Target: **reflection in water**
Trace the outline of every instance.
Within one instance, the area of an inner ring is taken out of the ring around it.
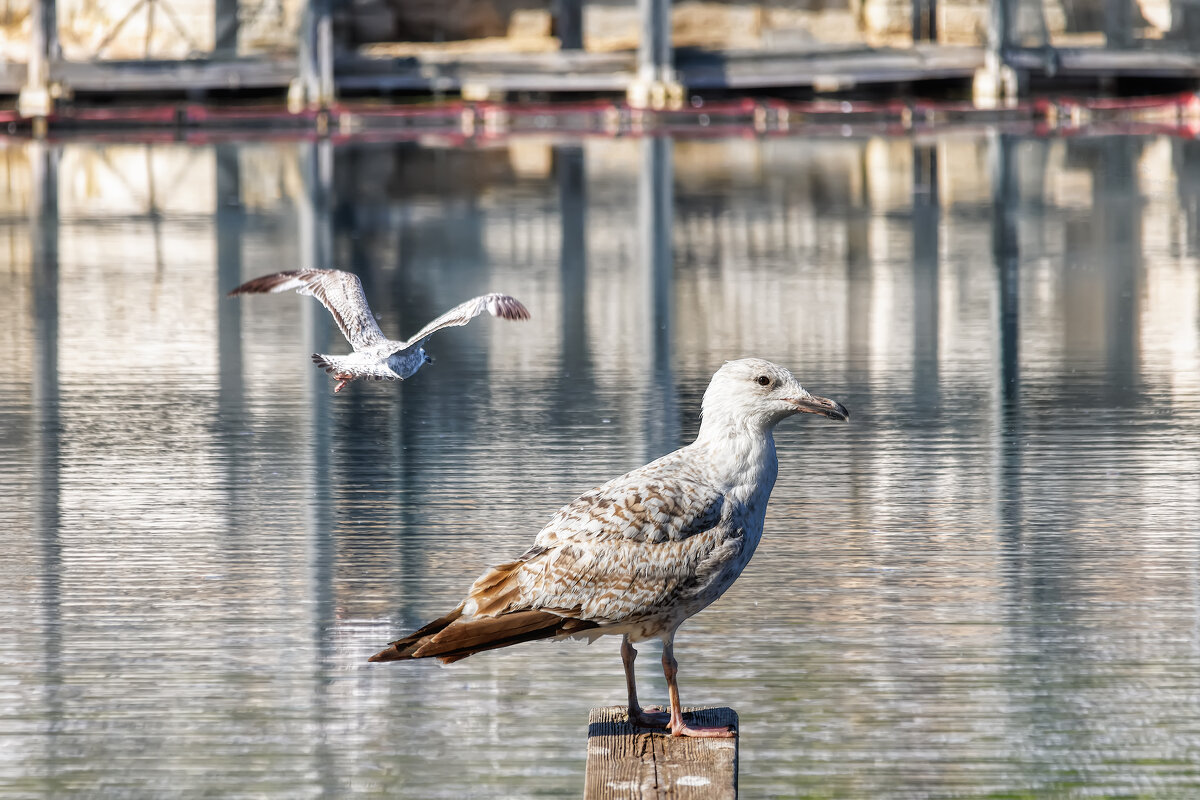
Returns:
[[[808,386],[848,404],[855,418],[837,430],[793,420],[778,431],[781,468],[760,552],[738,584],[679,637],[687,696],[738,708],[743,724],[741,785],[748,796],[928,796],[1038,793],[1183,794],[1200,783],[1200,492],[1199,147],[1162,137],[1024,138],[997,132],[924,138],[513,141],[501,146],[455,149],[431,143],[10,144],[0,162],[7,178],[0,300],[10,372],[0,409],[0,473],[10,504],[0,598],[0,797],[117,794],[478,797],[579,794],[587,707],[623,699],[617,642],[516,648],[453,665],[368,665],[364,659],[392,636],[449,608],[484,565],[519,553],[556,508],[583,490],[691,440],[703,386],[722,360],[753,353],[792,366]],[[443,334],[434,364],[405,385],[353,385],[337,397],[307,354],[345,346],[319,305],[301,298],[226,303],[222,293],[248,277],[304,264],[356,270],[385,330],[403,333],[466,297],[497,289],[519,296],[536,316],[521,326],[483,323]],[[662,677],[646,669],[647,697],[664,697]]]

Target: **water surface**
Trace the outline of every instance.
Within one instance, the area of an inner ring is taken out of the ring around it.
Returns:
[[[13,140],[0,147],[0,319],[9,377],[0,388],[0,479],[7,513],[0,570],[0,797],[566,797],[582,793],[587,708],[624,700],[618,643],[519,646],[452,665],[365,663],[387,641],[451,607],[482,568],[520,553],[557,507],[594,485],[691,440],[706,380],[725,359],[757,354],[790,366],[807,386],[852,408],[851,424],[793,418],[777,430],[781,469],[758,555],[725,598],[682,628],[677,647],[685,703],[731,705],[740,712],[742,797],[1194,796],[1200,786],[1200,146],[1180,138],[1089,135],[1060,140],[951,130],[922,138],[532,139],[459,149],[439,142],[35,143]],[[406,384],[354,384],[337,396],[307,355],[347,347],[316,302],[292,295],[226,300],[222,294],[246,278],[299,265],[335,265],[359,272],[385,332],[404,335],[463,298],[494,289],[516,294],[535,315],[527,324],[484,320],[439,335],[429,346],[437,362]],[[666,699],[654,646],[639,660],[643,698]]]

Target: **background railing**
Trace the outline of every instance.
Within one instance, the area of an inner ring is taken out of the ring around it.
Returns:
[[[658,0],[371,0],[351,5],[322,0],[4,0],[0,8],[0,93],[21,94],[21,109],[29,115],[47,114],[56,100],[75,93],[180,92],[193,97],[203,93],[289,90],[293,108],[327,107],[338,93],[411,91],[460,93],[468,99],[559,92],[626,92],[635,105],[670,105],[683,102],[683,89],[842,91],[866,84],[902,84],[926,80],[976,80],[976,94],[1006,96],[1024,93],[1029,78],[1176,77],[1193,82],[1200,72],[1200,0],[763,0],[725,3]]]

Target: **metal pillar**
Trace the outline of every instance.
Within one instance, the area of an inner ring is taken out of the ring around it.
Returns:
[[[1186,42],[1190,50],[1194,52],[1200,49],[1200,6],[1192,0],[1171,0],[1170,6],[1171,12],[1171,37]]]
[[[587,338],[586,299],[587,274],[587,214],[585,153],[582,145],[560,145],[555,147],[554,164],[559,186],[561,225],[560,267],[562,299],[562,372],[570,375],[572,382],[591,381],[591,356]]]
[[[1133,45],[1132,26],[1132,7],[1133,0],[1104,0],[1104,29],[1107,47],[1115,49],[1127,49]]]
[[[987,42],[984,66],[975,72],[973,86],[973,98],[977,106],[987,108],[1013,104],[1027,86],[1027,76],[1019,73],[1007,63],[1007,54],[1012,41],[1017,0],[991,0],[988,23]]]
[[[62,540],[60,535],[61,515],[61,437],[59,367],[59,276],[58,149],[41,140],[29,143],[32,197],[29,230],[32,259],[30,272],[35,324],[32,398],[34,415],[36,480],[34,519],[41,546],[40,582],[41,638],[45,645],[40,670],[43,677],[44,722],[38,725],[46,740],[44,763],[38,766],[49,774],[57,774],[67,756],[63,751],[60,725],[67,718],[62,646]]]
[[[244,210],[241,204],[240,169],[237,145],[219,144],[215,146],[217,204],[215,217],[217,265],[218,353],[219,377],[218,405],[223,419],[239,420],[244,412],[242,329],[241,323],[244,303],[224,299],[224,293],[242,282],[242,239],[244,224]],[[229,474],[229,492],[236,492],[241,484],[240,466],[243,462],[241,458],[232,457],[227,459]],[[231,445],[239,440],[235,437],[230,440]]]
[[[1000,396],[997,438],[997,465],[999,484],[997,517],[999,521],[1003,556],[1012,563],[1006,573],[1017,585],[1012,588],[1013,596],[1020,596],[1021,558],[1019,544],[1023,530],[1023,459],[1021,449],[1023,419],[1019,407],[1020,386],[1019,351],[1019,239],[1017,217],[1019,190],[1016,137],[992,131],[989,143],[992,204],[991,240],[992,254],[997,276],[999,300]]]
[[[301,25],[298,46],[299,75],[293,80],[288,93],[288,108],[294,114],[307,109],[326,110],[333,103],[335,96],[333,65],[334,51],[331,0],[308,0]]]
[[[991,137],[990,159],[992,188],[992,254],[998,272],[1000,309],[1001,393],[1006,406],[1015,402],[1019,389],[1019,284],[1018,280],[1019,248],[1016,214],[1018,199],[1018,183],[1015,153],[1015,140],[1011,135],[994,133]]]
[[[937,0],[912,0],[912,37],[914,44],[918,42],[936,42],[938,37],[937,30]]]
[[[58,344],[59,322],[58,289],[59,264],[58,167],[59,150],[43,141],[35,141],[29,145],[33,201],[31,205],[29,226],[32,258],[31,270],[36,330],[35,380],[33,384],[34,406],[40,417],[37,428],[39,437],[47,446],[38,448],[42,477],[39,484],[44,489],[52,488],[56,508],[58,480],[58,409],[59,395],[58,372]]]
[[[335,544],[334,487],[340,482],[333,469],[335,410],[331,407],[332,391],[328,376],[319,369],[309,369],[306,407],[309,450],[304,493],[312,511],[305,515],[305,551],[306,605],[311,641],[311,660],[302,666],[312,676],[310,701],[319,733],[312,757],[322,797],[336,793],[328,746],[324,743],[330,716],[328,665],[332,659],[335,606],[334,578],[339,560]],[[301,265],[307,267],[327,267],[333,264],[333,147],[328,138],[302,144],[299,155],[305,190],[298,209]],[[332,318],[319,303],[301,302],[302,317],[309,342],[305,352],[328,352],[333,327]]]
[[[851,383],[865,388],[874,385],[870,378],[872,299],[871,285],[872,237],[868,170],[861,152],[848,181],[851,185],[852,209],[846,217],[846,319],[847,362],[851,369],[846,376]]]
[[[637,75],[627,90],[627,99],[630,105],[636,108],[656,108],[677,107],[682,104],[684,90],[674,70],[671,34],[670,0],[638,0],[640,31]]]
[[[237,56],[238,50],[238,43],[239,23],[238,12],[239,0],[215,0],[214,15],[214,41],[213,58],[233,58]]]
[[[553,7],[554,11],[554,31],[560,42],[560,50],[583,50],[583,0],[555,0]]]
[[[32,16],[31,35],[26,82],[18,97],[18,111],[23,116],[43,119],[52,113],[55,99],[58,93],[51,81],[50,66],[59,57],[56,8],[55,0],[34,0],[31,10]]]
[[[641,140],[642,162],[638,185],[638,206],[640,251],[645,280],[643,295],[646,299],[645,323],[648,340],[643,350],[649,358],[651,379],[647,384],[651,393],[647,405],[645,444],[647,448],[644,458],[655,458],[679,446],[679,413],[674,383],[671,357],[673,265],[672,239],[673,225],[673,142],[669,137],[647,136]]]
[[[1108,377],[1104,384],[1114,404],[1124,405],[1137,403],[1137,392],[1133,389],[1141,383],[1140,332],[1140,303],[1143,268],[1142,223],[1143,203],[1137,170],[1140,143],[1129,137],[1111,136],[1100,140],[1101,156],[1095,168],[1093,182],[1093,220],[1099,220],[1109,246],[1103,248],[1101,260],[1105,276],[1106,362]]]
[[[553,166],[558,186],[561,231],[560,260],[560,338],[559,367],[553,387],[553,398],[546,422],[551,425],[572,425],[576,422],[562,409],[574,408],[585,398],[589,403],[596,397],[595,359],[591,349],[588,333],[587,297],[588,275],[586,159],[584,146],[578,144],[554,145]]]
[[[937,144],[913,146],[912,237],[913,269],[913,395],[915,402],[936,405],[940,393],[939,364],[939,236],[940,208],[938,188]]]

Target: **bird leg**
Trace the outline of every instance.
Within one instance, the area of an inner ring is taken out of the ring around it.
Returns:
[[[628,712],[631,725],[638,727],[665,728],[669,721],[669,715],[655,707],[647,709],[641,708],[637,698],[634,662],[637,654],[630,642],[628,636],[622,638],[621,652],[627,684],[628,696]]]
[[[349,381],[354,380],[354,375],[347,373],[338,373],[333,376],[339,381],[334,388],[334,392],[337,393],[341,391]]]
[[[737,735],[728,726],[714,727],[689,726],[684,721],[680,703],[676,679],[678,665],[673,655],[673,642],[668,638],[664,643],[662,662],[665,677],[667,681],[671,708],[669,725],[670,733],[674,736],[682,736],[710,738],[731,738]]]

